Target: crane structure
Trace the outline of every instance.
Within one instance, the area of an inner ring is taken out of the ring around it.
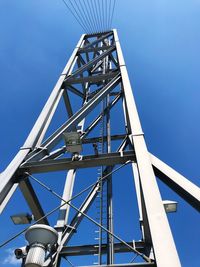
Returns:
[[[180,267],[181,265],[166,214],[166,207],[161,197],[156,178],[160,179],[164,183],[198,211],[200,211],[200,189],[194,184],[149,152],[146,145],[124,59],[116,29],[104,32],[82,35],[43,109],[24,144],[10,164],[0,175],[0,197],[1,211],[3,211],[18,186],[19,187],[34,217],[35,223],[26,231],[25,236],[29,243],[27,247],[15,250],[16,256],[22,260],[22,266],[63,266],[63,259],[96,254],[98,258],[96,265],[117,267],[134,266]],[[121,168],[127,168],[128,164],[132,171],[131,177],[123,177],[123,183],[126,183],[126,179],[133,178],[139,214],[138,227],[141,232],[141,239],[134,241],[134,235],[128,241],[115,234],[113,211],[114,197],[113,193],[114,175]],[[76,173],[83,168],[89,169],[96,167],[100,169],[97,180],[83,191],[88,193],[79,208],[73,204],[73,200],[84,192],[74,195],[73,189],[76,182]],[[60,206],[53,211],[58,213],[58,218],[55,226],[49,226],[48,215],[43,212],[43,203],[39,199],[36,191],[31,180],[35,180],[38,184],[61,200]],[[70,241],[73,235],[79,235],[79,226],[83,219],[89,220],[98,227],[98,241],[88,245],[87,240],[80,245],[70,245]],[[59,195],[46,185],[33,176],[39,173],[60,172],[67,171],[66,180],[63,190],[63,194]],[[54,131],[49,134],[48,130],[57,108],[60,100],[64,100],[66,109],[63,113],[63,118],[68,117],[66,121]],[[119,263],[114,260],[117,253],[134,253],[137,258],[137,262],[125,263]],[[98,220],[91,217],[88,212],[97,197],[99,201],[99,216]],[[76,104],[76,112],[74,112],[74,96],[80,99]],[[120,132],[115,132],[114,126],[121,123]],[[118,121],[118,113],[123,113],[123,121]],[[74,216],[70,216],[71,210],[75,210]],[[106,221],[102,222],[105,215]]]

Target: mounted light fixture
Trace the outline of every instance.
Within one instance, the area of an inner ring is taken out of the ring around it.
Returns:
[[[66,146],[66,150],[71,153],[80,153],[82,150],[82,144],[80,136],[80,133],[78,132],[65,132],[67,133],[63,133],[63,135],[65,142]]]
[[[57,243],[58,235],[57,231],[53,228],[49,226],[41,224],[31,226],[27,231],[26,230],[25,237],[29,243],[29,248],[25,262],[25,267],[42,267],[44,264],[46,257],[47,252],[51,253],[53,246]]]
[[[177,212],[177,207],[178,203],[174,201],[166,200],[164,200],[163,203],[166,213]]]
[[[30,224],[34,218],[33,215],[28,214],[30,213],[19,213],[21,214],[17,214],[10,216],[14,224],[18,225],[23,224]]]

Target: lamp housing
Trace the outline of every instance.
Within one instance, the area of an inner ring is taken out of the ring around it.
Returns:
[[[44,264],[47,252],[51,252],[52,247],[56,244],[58,239],[58,235],[57,231],[53,228],[49,226],[41,224],[37,224],[32,226],[26,231],[25,236],[28,242],[30,247],[27,255],[24,267],[42,267]]]
[[[178,212],[177,211],[177,207],[178,203],[176,201],[164,200],[163,199],[163,203],[166,213]]]
[[[66,150],[71,153],[80,153],[82,150],[82,144],[80,136],[80,133],[78,132],[67,132],[63,133],[64,140],[66,145]]]
[[[34,219],[33,215],[31,215],[28,213],[22,213],[13,215],[10,216],[14,224],[18,225],[23,224],[30,224],[33,219]]]

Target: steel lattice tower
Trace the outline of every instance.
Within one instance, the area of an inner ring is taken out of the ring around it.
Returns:
[[[176,267],[181,266],[156,180],[156,176],[197,210],[200,211],[200,192],[199,188],[153,155],[148,152],[133,95],[125,63],[116,30],[101,33],[82,35],[72,55],[60,76],[47,102],[37,120],[27,139],[14,159],[0,176],[0,197],[1,211],[5,208],[15,190],[19,186],[37,223],[48,225],[48,218],[44,213],[40,202],[30,180],[35,173],[63,171],[68,171],[62,197],[59,196],[61,203],[55,228],[58,234],[58,239],[57,243],[46,258],[43,266],[60,266],[62,257],[98,254],[98,265],[125,266],[141,266]],[[119,168],[125,167],[131,164],[135,185],[140,219],[141,240],[132,242],[122,239],[116,235],[113,226],[113,204],[112,185],[115,181],[112,177],[113,173]],[[89,193],[78,209],[72,203],[76,172],[82,168],[92,168],[99,167],[100,172],[97,180],[89,189]],[[85,244],[74,246],[67,245],[77,230],[79,225],[84,217],[97,225],[99,238],[96,244]],[[68,117],[67,121],[60,127],[45,139],[45,135],[53,118],[57,107],[62,98],[64,101]],[[114,258],[115,253],[131,252],[140,256],[141,263],[119,264],[115,263]],[[123,133],[113,134],[112,127],[113,120],[117,121],[117,114],[113,114],[112,111],[118,103],[124,115]],[[99,210],[100,214],[99,222],[94,220],[86,214],[97,196],[100,200]],[[69,94],[74,94],[81,98],[82,106],[74,113]],[[70,133],[76,136],[79,143],[71,144],[72,151],[67,146],[67,142],[63,147],[63,142]],[[106,197],[106,226],[102,224],[103,204],[103,193]],[[88,119],[89,115],[101,104],[102,111],[92,120]],[[100,125],[101,132],[98,136],[93,135],[94,129]],[[77,211],[72,219],[68,216],[72,208]],[[88,144],[92,149],[92,153],[88,154],[84,148]],[[83,145],[83,152],[77,151],[75,147]],[[121,143],[116,150],[114,149],[116,141]],[[24,266],[26,259],[26,253],[23,258],[22,266]],[[43,184],[47,190],[52,191]],[[106,234],[105,241],[102,237]]]

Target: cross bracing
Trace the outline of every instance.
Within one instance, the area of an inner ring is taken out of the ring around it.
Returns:
[[[61,203],[59,207],[54,210],[58,212],[58,218],[55,228],[58,233],[58,241],[56,249],[52,253],[51,257],[47,257],[44,266],[59,266],[64,258],[95,254],[97,255],[97,265],[107,265],[120,266],[113,256],[118,253],[133,252],[137,257],[137,263],[126,263],[122,266],[155,266],[161,267],[170,266],[177,267],[181,265],[156,180],[156,176],[160,179],[198,211],[200,210],[200,192],[199,188],[153,155],[148,152],[133,95],[116,30],[95,34],[88,34],[82,36],[66,66],[60,76],[46,104],[23,146],[10,164],[0,176],[0,195],[1,211],[5,208],[15,190],[19,186],[35,219],[36,223],[50,224],[48,217],[43,208],[43,203],[39,200],[35,187],[35,182],[59,199]],[[141,235],[140,240],[134,241],[132,235],[129,240],[125,240],[115,233],[113,214],[113,203],[114,197],[112,193],[114,179],[114,175],[119,169],[132,166],[139,212]],[[79,207],[74,206],[72,201],[83,193],[73,195],[73,188],[76,181],[76,175],[79,170],[93,168],[99,167],[98,179],[88,187],[83,190],[87,195]],[[69,245],[74,235],[79,235],[78,230],[84,218],[97,226],[98,232],[98,242],[89,244]],[[66,182],[63,189],[63,195],[59,195],[43,182],[35,177],[35,173],[46,173],[67,170]],[[79,132],[83,150],[78,156],[68,153],[64,139],[64,133]],[[62,98],[66,109],[64,117],[69,118],[53,132],[47,132]],[[88,213],[97,197],[100,198],[99,207],[100,217],[94,220]],[[124,115],[119,132],[118,133],[112,123],[121,117],[116,113],[116,106],[120,107]],[[81,105],[74,112],[73,97],[79,98]],[[103,222],[103,215],[106,211],[106,222]],[[71,210],[75,210],[73,216],[69,216]],[[103,198],[106,190],[106,199]],[[107,205],[103,208],[103,202]]]

